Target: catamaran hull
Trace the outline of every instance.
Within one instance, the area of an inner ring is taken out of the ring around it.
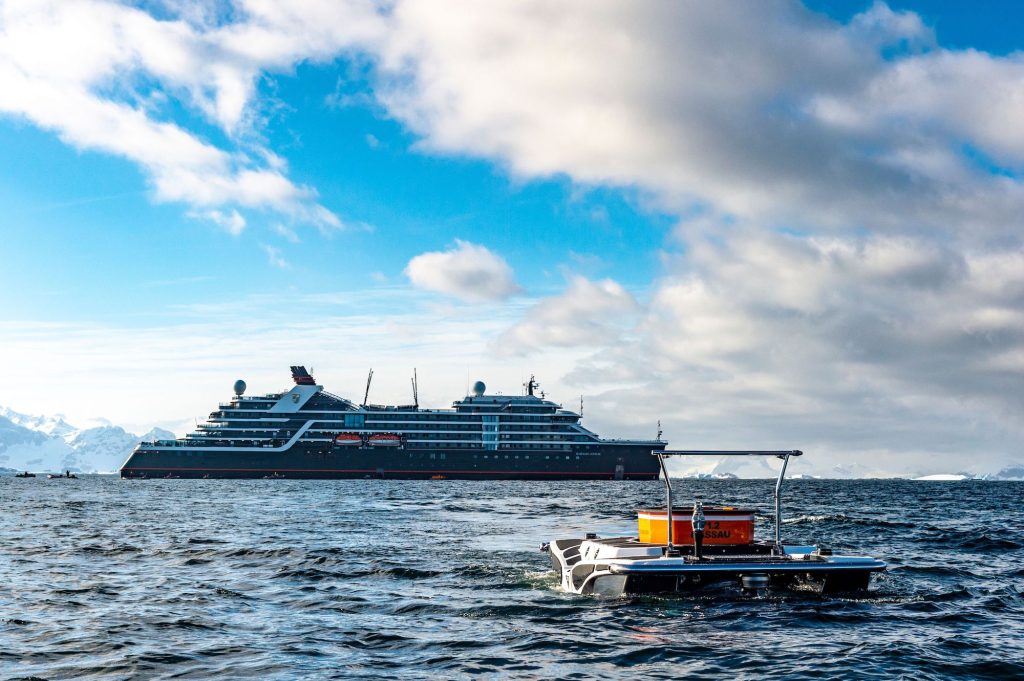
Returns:
[[[785,547],[785,555],[774,556],[764,552],[759,556],[727,555],[740,550],[766,549],[766,545],[744,548],[732,547],[698,562],[685,555],[673,558],[656,555],[662,547],[633,543],[635,549],[625,548],[627,558],[587,560],[581,559],[581,545],[588,540],[556,540],[548,546],[553,569],[559,575],[562,589],[570,593],[616,597],[625,595],[687,593],[714,587],[733,586],[747,592],[798,587],[807,587],[826,594],[862,591],[868,589],[871,574],[885,570],[885,563],[874,558],[855,556],[821,556],[814,553],[814,547]],[[602,541],[624,547],[624,539],[611,539]],[[649,552],[649,557],[640,556],[641,551]]]
[[[208,449],[179,447],[136,449],[119,471],[122,478],[262,478],[270,476],[293,479],[361,479],[365,478],[410,479],[543,480],[653,480],[659,477],[658,461],[651,455],[652,445],[602,445],[598,452],[580,454],[539,450],[518,450],[514,453],[494,450],[472,449],[441,451],[434,449],[389,448],[311,447],[298,443],[285,452],[233,451],[212,451]]]

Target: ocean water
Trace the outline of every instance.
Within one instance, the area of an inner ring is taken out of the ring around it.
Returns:
[[[0,478],[0,678],[83,679],[385,678],[586,679],[595,677],[661,679],[777,678],[910,679],[1024,678],[1024,482],[787,481],[784,540],[879,556],[891,565],[863,597],[827,597],[807,592],[775,592],[752,598],[729,588],[695,596],[606,599],[561,594],[540,542],[593,530],[607,535],[635,533],[634,509],[662,502],[660,482],[260,481],[125,480],[87,475],[78,481]],[[759,534],[769,537],[771,481],[679,481],[677,499],[688,500],[697,489],[707,499],[759,508]]]

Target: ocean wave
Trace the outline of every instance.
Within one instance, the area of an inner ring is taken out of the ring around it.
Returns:
[[[795,517],[783,519],[783,524],[797,524],[818,523],[828,521],[843,521],[847,519],[846,513],[838,513],[836,514],[812,515],[802,515]]]
[[[758,677],[768,668],[788,678],[1010,678],[1023,674],[1024,647],[1016,633],[1024,619],[1022,483],[974,484],[970,510],[953,514],[958,500],[949,489],[897,481],[820,481],[787,489],[787,534],[846,552],[872,554],[890,563],[865,594],[822,595],[815,590],[769,591],[761,597],[743,597],[733,583],[683,596],[651,596],[602,599],[562,593],[538,545],[555,537],[618,531],[634,522],[634,510],[663,502],[661,483],[456,483],[410,486],[394,481],[309,481],[274,486],[273,495],[258,486],[205,484],[129,485],[88,476],[73,491],[105,502],[67,506],[45,486],[0,486],[0,499],[17,514],[0,539],[0,565],[17,578],[0,591],[0,677],[77,678],[358,678],[579,678],[636,676],[652,679]],[[764,481],[727,481],[714,488],[733,505],[757,509],[761,531],[771,527],[771,484]]]

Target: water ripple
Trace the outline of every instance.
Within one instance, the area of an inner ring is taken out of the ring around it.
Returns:
[[[561,593],[537,545],[554,537],[634,532],[633,509],[661,504],[659,483],[405,482],[379,481],[125,481],[85,475],[73,485],[0,477],[0,522],[0,679],[419,678],[584,679],[630,675],[651,679],[749,677],[882,679],[1024,678],[1024,599],[1019,582],[1024,575],[1024,485],[1016,483],[921,483],[894,481],[796,481],[788,487],[784,535],[788,540],[877,555],[891,564],[866,595],[834,598],[799,590],[746,599],[727,587],[682,598],[651,596],[606,600]],[[679,481],[676,492],[685,499],[701,488],[704,498],[755,508],[762,537],[770,535],[772,481]]]

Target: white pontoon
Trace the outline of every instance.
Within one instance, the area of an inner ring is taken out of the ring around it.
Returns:
[[[640,536],[603,538],[589,532],[584,538],[554,540],[541,548],[549,551],[553,567],[560,574],[561,586],[566,592],[611,596],[638,593],[685,592],[713,584],[734,583],[745,592],[760,592],[769,588],[783,588],[799,584],[808,585],[827,593],[863,590],[868,587],[871,573],[885,570],[885,562],[869,557],[835,555],[829,550],[814,546],[784,545],[781,538],[781,489],[790,458],[803,455],[801,451],[707,451],[689,450],[656,452],[665,484],[667,501],[665,510],[642,510],[638,512]],[[698,506],[699,521],[684,516],[693,509],[674,509],[671,483],[664,459],[673,456],[775,456],[783,461],[775,487],[774,502],[774,541],[755,541],[753,535],[753,512],[726,506]]]

